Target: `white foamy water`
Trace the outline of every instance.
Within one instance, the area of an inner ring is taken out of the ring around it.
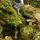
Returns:
[[[17,39],[18,31],[16,27],[15,29],[15,34],[14,38]]]
[[[21,2],[19,3],[24,4],[24,1],[22,0],[19,1]]]

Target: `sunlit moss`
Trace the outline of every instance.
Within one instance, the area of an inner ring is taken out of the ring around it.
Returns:
[[[32,39],[33,33],[34,29],[33,26],[26,26],[28,27],[23,27],[19,30],[21,30],[20,33],[21,31],[21,36],[23,40],[30,40]],[[31,35],[31,36],[30,37],[30,35]],[[31,38],[31,39],[30,39],[30,38]]]
[[[40,40],[40,32],[38,32],[34,35],[33,40]]]

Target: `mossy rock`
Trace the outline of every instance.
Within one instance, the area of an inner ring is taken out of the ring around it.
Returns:
[[[34,28],[31,27],[33,26],[25,26],[27,27],[23,27],[19,30],[22,30],[20,31],[22,39],[25,40],[31,40],[33,35]]]
[[[28,10],[30,9],[27,7],[29,5],[24,5],[20,10],[21,15],[25,18],[33,18],[33,12]]]

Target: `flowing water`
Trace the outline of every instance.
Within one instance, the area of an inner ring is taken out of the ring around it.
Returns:
[[[24,4],[24,1],[22,0],[19,1],[21,2],[19,3]]]
[[[18,39],[18,35],[17,37],[18,33],[17,27],[15,27],[15,31],[14,40],[17,40]]]
[[[19,15],[20,15],[19,12],[20,7],[23,6],[24,2],[23,0],[20,0],[20,4],[19,2],[16,7]],[[18,33],[17,26],[15,29],[15,37],[14,35],[15,40],[17,40],[18,36],[17,38]]]

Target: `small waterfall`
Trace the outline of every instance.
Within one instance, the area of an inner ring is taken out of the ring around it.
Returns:
[[[17,10],[18,14],[21,15],[19,12],[20,8],[24,5],[24,0],[20,0],[20,3],[16,3],[16,5],[14,6]]]
[[[15,27],[15,33],[14,40],[17,40],[18,39],[18,35],[17,37],[18,33],[17,27]]]
[[[21,2],[19,3],[24,4],[24,1],[22,0],[19,1]]]

